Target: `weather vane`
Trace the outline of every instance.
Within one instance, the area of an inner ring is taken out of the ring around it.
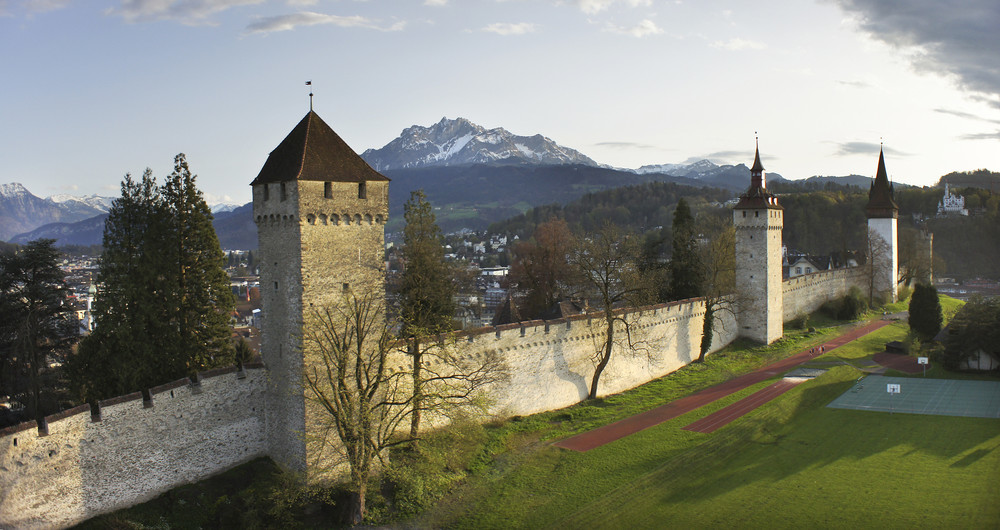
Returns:
[[[313,95],[314,95],[311,88],[310,89],[309,95],[310,107],[310,111],[313,111]],[[312,82],[313,81],[309,80],[305,82],[306,87],[307,86],[312,86]]]

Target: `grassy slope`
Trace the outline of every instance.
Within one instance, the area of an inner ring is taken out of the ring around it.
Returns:
[[[860,366],[887,341],[904,337],[906,326],[898,323],[818,358],[816,365],[834,369],[709,436],[679,429],[767,385],[762,384],[671,421],[583,454],[546,446],[475,477],[436,510],[417,521],[418,525],[466,528],[509,527],[748,526],[800,526],[804,523],[833,527],[871,526],[876,521],[892,527],[913,526],[975,527],[994,526],[1000,522],[1000,507],[995,502],[995,482],[1000,470],[1000,425],[996,420],[873,413],[828,409],[824,405],[849,388],[861,372],[839,361]]]

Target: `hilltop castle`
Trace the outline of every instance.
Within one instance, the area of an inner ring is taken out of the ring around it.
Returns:
[[[325,434],[322,414],[312,409],[302,384],[303,372],[316,357],[302,344],[302,328],[311,310],[339,299],[345,291],[372,292],[384,297],[384,226],[388,216],[388,179],[372,169],[315,113],[310,111],[268,157],[251,186],[262,261],[263,363],[213,370],[147,390],[100,402],[96,411],[86,405],[0,431],[0,527],[57,527],[71,525],[98,514],[144,501],[180,484],[197,481],[257,457],[268,456],[286,468],[317,476],[338,448],[321,442]],[[777,197],[767,190],[764,169],[757,148],[749,186],[733,211],[736,233],[737,293],[730,297],[734,310],[717,312],[710,354],[741,335],[768,344],[782,337],[782,324],[868,282],[862,268],[828,270],[781,281],[781,235],[784,214]],[[494,354],[503,357],[511,378],[488,389],[491,413],[497,416],[525,415],[568,406],[587,398],[593,350],[605,334],[601,323],[584,314],[563,319],[530,321],[458,333],[437,345],[452,356],[472,359]],[[705,311],[704,299],[692,299],[620,311],[649,347],[648,355],[614,355],[602,378],[602,394],[620,392],[673,372],[698,356]],[[882,291],[895,298],[897,209],[880,152],[877,175],[869,195],[869,227],[887,246],[890,259],[878,260]],[[401,352],[392,364],[404,370],[410,359]]]

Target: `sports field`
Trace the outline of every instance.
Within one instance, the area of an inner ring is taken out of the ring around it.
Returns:
[[[475,528],[991,528],[1000,527],[1000,507],[996,493],[1000,475],[1000,419],[914,414],[885,414],[826,407],[854,387],[861,373],[852,366],[905,334],[905,326],[897,323],[815,359],[830,365],[825,374],[801,384],[710,434],[682,429],[777,382],[777,378],[761,382],[678,417],[585,452],[563,450],[550,445],[512,457],[485,476],[477,476],[416,526]]]
[[[830,403],[828,407],[835,408],[884,412],[990,418],[1000,418],[1000,381],[962,380],[888,377],[873,375],[862,378],[849,390]]]

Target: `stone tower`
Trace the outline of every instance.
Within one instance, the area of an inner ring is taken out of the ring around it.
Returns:
[[[316,358],[302,347],[302,324],[313,310],[340,302],[345,292],[367,292],[384,299],[384,225],[388,216],[388,179],[371,168],[312,109],[269,155],[252,185],[254,219],[257,226],[261,265],[260,289],[263,308],[262,353],[269,377],[269,399],[265,414],[270,456],[286,469],[305,471],[307,462],[321,457],[307,435],[323,413],[307,405],[302,372]]]
[[[751,184],[734,208],[736,274],[735,278],[738,300],[738,315],[739,335],[767,344],[779,339],[783,333],[782,254],[783,208],[779,205],[775,196],[767,191],[764,170],[757,147],[751,173]]]
[[[894,190],[888,179],[882,150],[880,150],[877,173],[869,191],[869,200],[866,210],[869,237],[878,236],[874,241],[870,241],[868,247],[869,251],[874,282],[874,291],[884,295],[889,302],[897,301],[898,264],[897,223],[898,207],[894,200]]]

